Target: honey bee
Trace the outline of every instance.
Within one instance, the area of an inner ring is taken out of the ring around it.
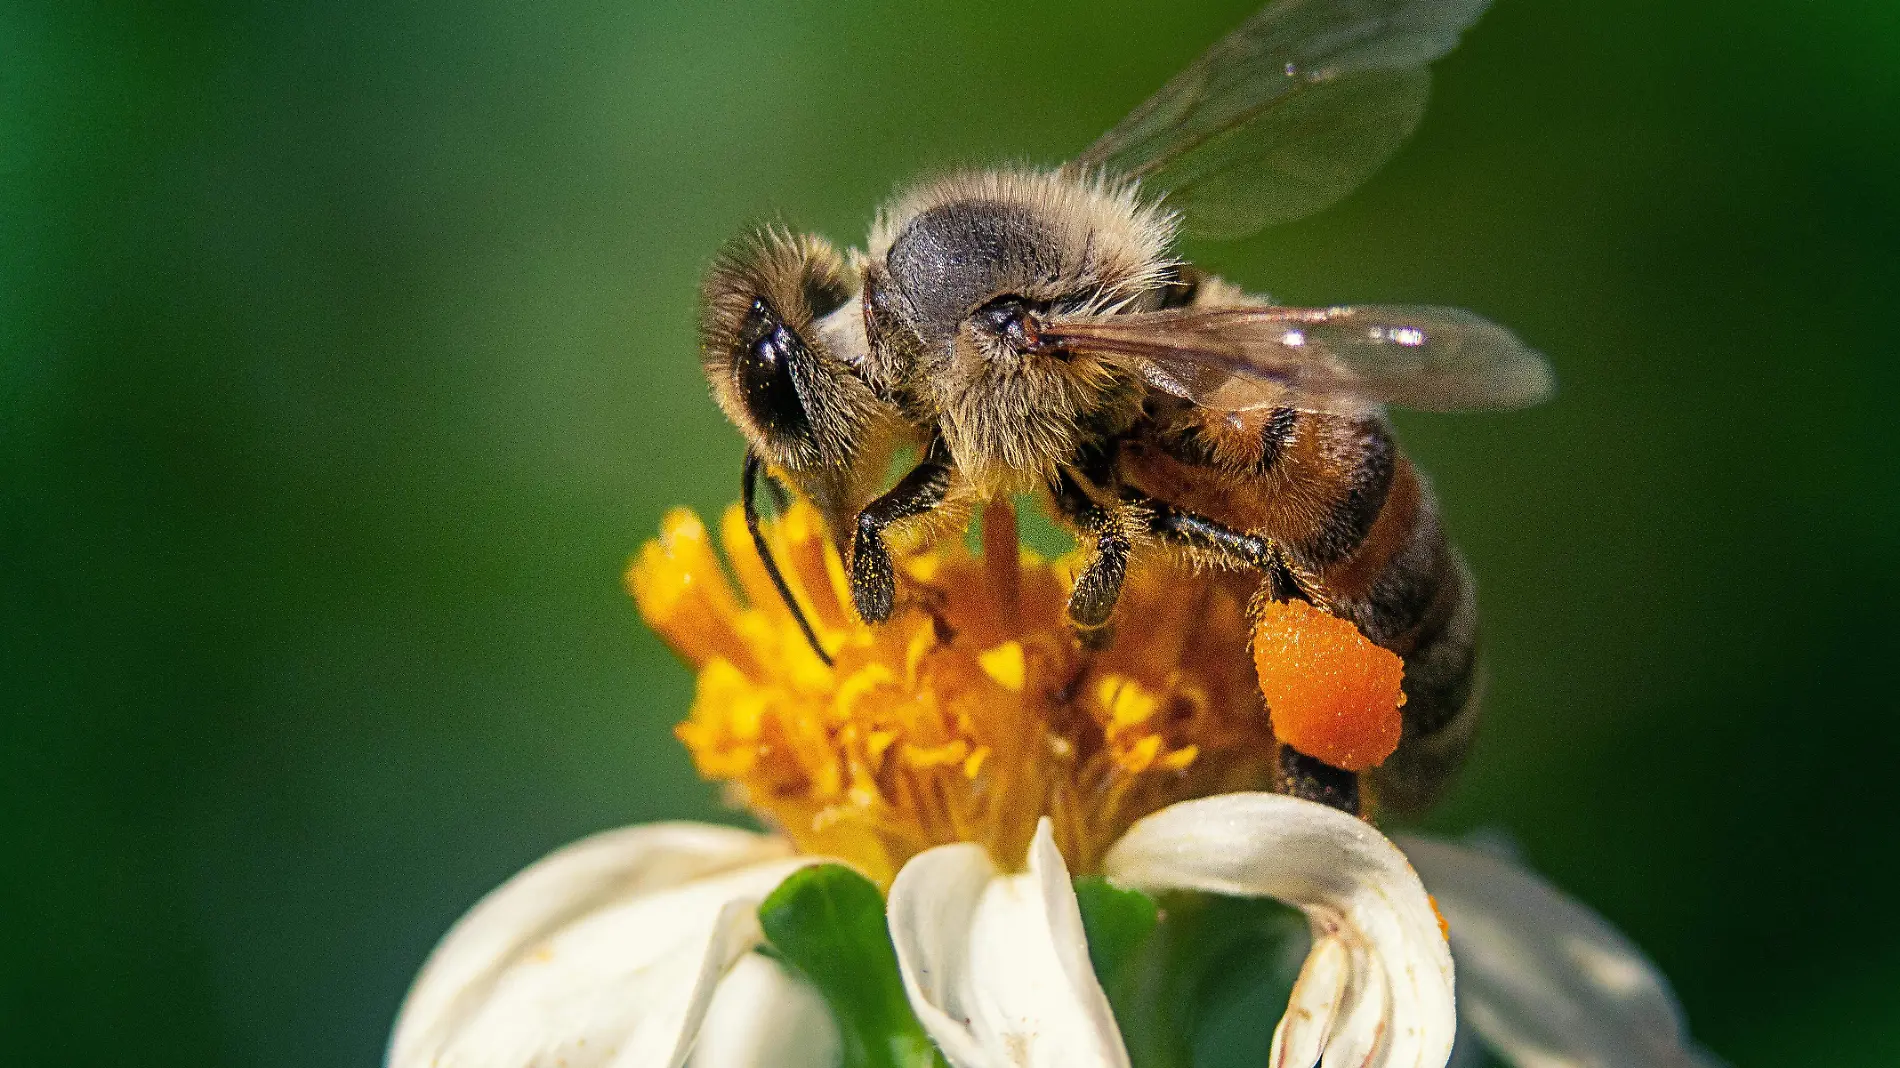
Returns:
[[[1109,624],[1132,553],[1158,544],[1211,568],[1254,575],[1262,597],[1303,599],[1344,618],[1405,661],[1402,741],[1393,756],[1367,775],[1384,808],[1407,813],[1427,805],[1463,758],[1475,720],[1476,608],[1471,576],[1445,535],[1429,485],[1400,450],[1382,408],[1509,409],[1540,402],[1553,386],[1545,361],[1504,329],[1464,310],[1424,306],[1284,307],[1206,274],[1173,254],[1178,231],[1231,239],[1326,208],[1371,174],[1415,128],[1426,102],[1430,62],[1448,52],[1489,0],[1280,0],[1250,18],[1069,163],[1053,171],[1006,169],[953,174],[909,188],[880,211],[863,252],[841,253],[821,240],[764,228],[729,247],[703,289],[702,360],[718,403],[749,440],[742,495],[757,539],[756,483],[768,464],[815,501],[848,557],[854,604],[868,622],[889,618],[898,592],[887,541],[894,529],[941,529],[999,493],[1038,492],[1087,546],[1068,610],[1084,637]],[[1358,811],[1359,777],[1282,746],[1280,789]],[[915,449],[916,465],[887,490],[879,479],[899,449]]]

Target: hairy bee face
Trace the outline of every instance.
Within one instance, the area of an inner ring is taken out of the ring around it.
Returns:
[[[841,255],[821,238],[764,227],[738,238],[721,253],[702,286],[700,324],[701,362],[717,403],[763,460],[789,475],[835,522],[865,494],[858,484],[883,450],[895,410],[875,396],[857,370],[866,348],[856,282]]]
[[[1140,390],[1132,373],[1105,360],[1039,346],[1038,329],[1065,318],[1147,308],[1168,275],[1172,220],[1140,203],[1130,189],[1047,173],[985,172],[951,177],[909,193],[883,215],[871,240],[865,280],[865,322],[870,344],[869,377],[923,420],[936,424],[959,467],[976,474],[1004,470],[1030,478],[1046,474],[1071,457],[1083,435],[1101,432],[1123,418]]]
[[[766,228],[742,236],[723,251],[702,286],[701,362],[719,406],[767,461],[794,473],[829,464],[849,463],[876,401],[844,357],[830,344],[839,331],[825,329],[825,318],[843,310],[840,321],[850,316],[856,288],[839,253],[820,238]]]

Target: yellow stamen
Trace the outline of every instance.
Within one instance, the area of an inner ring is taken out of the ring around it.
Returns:
[[[766,537],[835,666],[829,668],[814,654],[766,576],[735,506],[721,522],[722,541],[738,590],[726,578],[703,523],[677,510],[631,564],[627,581],[646,619],[700,675],[693,708],[677,732],[704,777],[727,784],[733,795],[807,851],[844,858],[886,884],[905,860],[924,849],[954,841],[978,841],[1005,867],[1020,864],[1040,816],[1051,816],[1059,846],[1076,874],[1097,871],[1106,848],[1135,820],[1179,800],[1233,790],[1271,788],[1277,747],[1249,656],[1248,583],[1186,572],[1152,553],[1129,574],[1108,646],[1090,650],[1072,632],[1065,609],[1076,561],[1047,561],[1017,545],[1013,512],[994,506],[984,515],[984,551],[974,556],[952,537],[937,549],[900,556],[899,607],[888,624],[867,627],[854,615],[844,568],[814,510],[801,501],[766,527]]]
[[[979,661],[987,674],[1006,689],[1020,694],[1025,683],[1026,664],[1023,649],[1019,642],[1008,641],[978,655]]]

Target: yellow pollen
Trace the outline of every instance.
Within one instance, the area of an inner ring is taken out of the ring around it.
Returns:
[[[1015,641],[1007,641],[979,655],[979,661],[987,674],[999,684],[1014,693],[1021,693],[1025,682],[1026,664],[1022,645]]]
[[[1098,871],[1104,852],[1134,820],[1177,801],[1228,791],[1271,788],[1277,747],[1248,652],[1250,583],[1186,569],[1147,553],[1128,576],[1107,645],[1079,642],[1065,615],[1076,560],[1048,561],[1017,545],[1013,513],[1003,504],[985,512],[980,555],[951,537],[940,548],[899,556],[899,603],[889,623],[864,625],[852,609],[846,572],[815,511],[802,500],[765,528],[771,548],[835,666],[827,667],[810,648],[764,571],[736,506],[723,517],[719,534],[736,590],[704,524],[688,511],[674,510],[631,564],[626,578],[646,620],[699,674],[691,716],[675,729],[700,771],[807,852],[839,857],[887,884],[905,860],[926,848],[958,841],[977,841],[1005,868],[1020,865],[1040,816],[1051,817],[1058,845],[1076,875]]]

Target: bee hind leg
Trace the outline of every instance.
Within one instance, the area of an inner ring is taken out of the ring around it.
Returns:
[[[1276,601],[1293,600],[1316,601],[1312,593],[1303,587],[1281,554],[1268,539],[1236,531],[1206,518],[1155,501],[1147,504],[1153,532],[1263,574],[1260,596]],[[1278,792],[1323,804],[1356,815],[1362,814],[1359,774],[1331,766],[1282,743],[1279,750],[1274,788]]]
[[[1337,768],[1298,751],[1289,745],[1281,744],[1279,753],[1275,791],[1326,805],[1354,815],[1361,815],[1360,777],[1357,773]]]
[[[1203,516],[1156,501],[1144,502],[1151,517],[1151,529],[1155,534],[1216,557],[1236,567],[1252,568],[1266,576],[1263,591],[1273,600],[1297,599],[1310,601],[1311,597],[1303,590],[1280,554],[1269,539],[1236,531]]]

